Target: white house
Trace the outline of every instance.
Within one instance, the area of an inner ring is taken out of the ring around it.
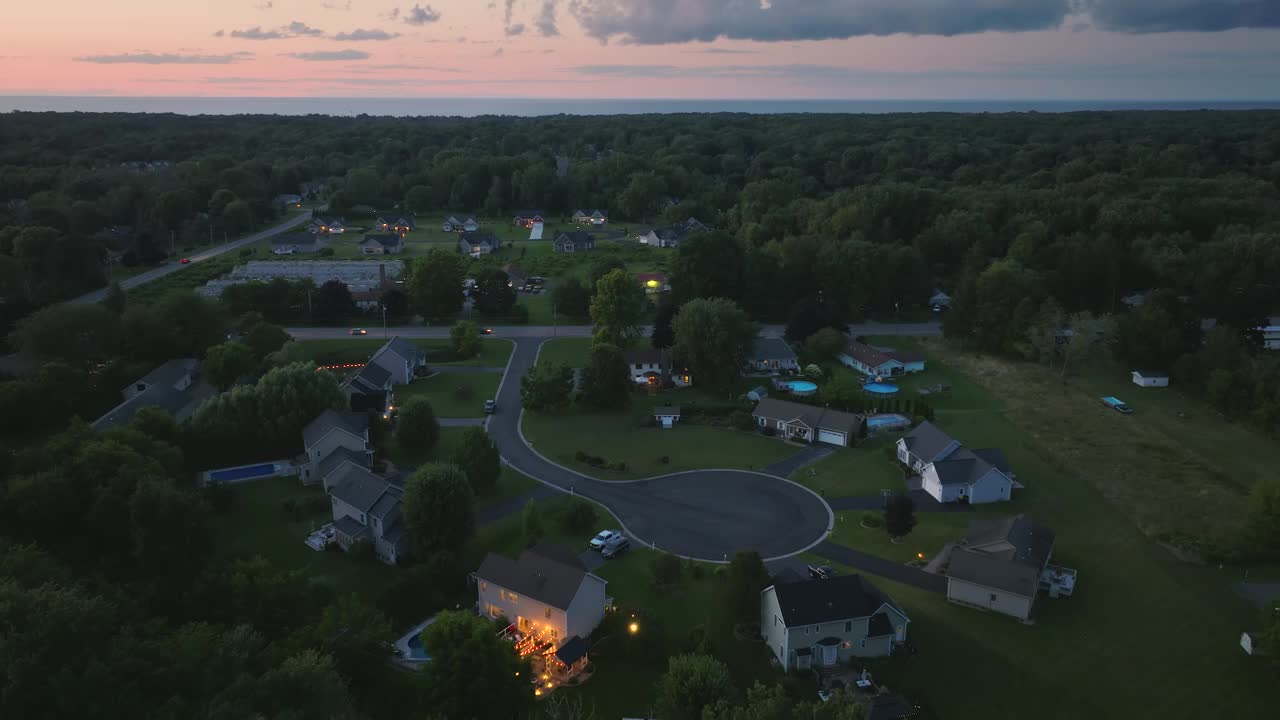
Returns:
[[[953,602],[1001,613],[1023,620],[1029,619],[1040,589],[1045,582],[1055,538],[1053,531],[1036,523],[1027,514],[993,521],[971,523],[967,536],[952,549],[947,570],[947,598]]]
[[[895,644],[905,643],[910,619],[889,597],[858,574],[838,577],[774,584],[761,592],[761,635],[784,671],[834,667],[852,657],[879,657],[889,655]]]
[[[970,450],[931,423],[926,421],[897,441],[897,459],[920,475],[922,489],[940,502],[966,502],[977,504],[1010,500],[1014,482],[1002,452],[997,448]]]
[[[447,216],[442,224],[442,230],[446,232],[474,232],[480,229],[479,223],[476,217],[470,214],[455,214]]]
[[[574,212],[572,216],[572,221],[578,224],[597,226],[605,225],[608,221],[608,211],[599,209],[579,209]]]
[[[869,377],[885,377],[898,376],[925,371],[925,358],[918,353],[903,351],[882,351],[850,338],[843,350],[836,358],[843,364]]]
[[[323,483],[327,490],[330,485],[329,481],[342,466],[350,464],[365,468],[369,468],[372,451],[369,446],[368,417],[362,413],[340,413],[333,410],[325,410],[303,429],[303,436],[306,462],[302,467],[299,476],[304,485]]]
[[[408,546],[404,525],[401,519],[400,504],[403,493],[401,488],[363,468],[347,465],[334,476],[328,490],[331,500],[333,523],[338,545],[347,552],[358,542],[371,542],[378,558],[388,564],[395,565],[405,552]]]
[[[623,356],[634,383],[655,386],[661,385],[668,379],[677,387],[689,387],[692,383],[692,379],[687,369],[675,372],[670,351],[657,349],[639,349],[624,352]]]
[[[1269,317],[1266,325],[1261,327],[1261,331],[1263,338],[1263,347],[1267,350],[1280,350],[1280,317]]]
[[[1140,387],[1168,387],[1169,383],[1169,377],[1166,373],[1153,371],[1142,371],[1136,370],[1131,373],[1132,383]]]
[[[526,550],[516,559],[493,553],[488,554],[477,571],[472,574],[477,590],[477,607],[482,615],[492,618],[505,617],[525,636],[534,636],[558,649],[575,637],[586,640],[603,619],[611,600],[606,594],[606,581],[588,571],[573,551],[561,545],[541,543]]]
[[[660,406],[654,408],[653,412],[655,420],[663,429],[670,429],[679,421],[681,414],[681,410],[679,406]]]

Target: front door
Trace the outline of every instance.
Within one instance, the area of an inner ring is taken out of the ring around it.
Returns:
[[[838,661],[838,644],[821,645],[821,664],[825,667],[829,667],[835,665]]]

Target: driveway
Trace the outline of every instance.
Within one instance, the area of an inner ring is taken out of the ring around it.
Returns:
[[[787,458],[762,468],[765,472],[782,477],[788,477],[796,470],[819,461],[835,452],[835,447],[826,445],[814,444],[800,450]]]
[[[801,552],[826,536],[833,517],[821,498],[801,486],[768,474],[735,470],[701,470],[627,482],[602,482],[550,461],[525,443],[518,430],[521,416],[518,379],[532,366],[543,338],[516,339],[515,348],[499,394],[498,411],[490,417],[489,432],[508,465],[559,490],[582,496],[606,507],[638,545],[646,545],[681,556],[719,562],[744,549],[757,550],[765,559]]]
[[[817,545],[811,551],[829,560],[891,580],[911,585],[925,590],[945,594],[947,583],[946,577],[929,573],[889,560],[855,550],[828,540]]]

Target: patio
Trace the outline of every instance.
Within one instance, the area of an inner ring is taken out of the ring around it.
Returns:
[[[501,636],[514,639],[514,648],[518,655],[529,660],[533,674],[531,681],[536,697],[544,698],[557,688],[565,685],[576,686],[590,677],[593,671],[589,666],[587,641],[575,635],[558,648],[550,635],[544,629],[534,633],[525,634],[518,631],[513,624],[502,631]]]

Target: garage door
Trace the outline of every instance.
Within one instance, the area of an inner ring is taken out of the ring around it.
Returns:
[[[817,438],[818,442],[843,446],[846,444],[844,434],[825,430],[819,430]]]

